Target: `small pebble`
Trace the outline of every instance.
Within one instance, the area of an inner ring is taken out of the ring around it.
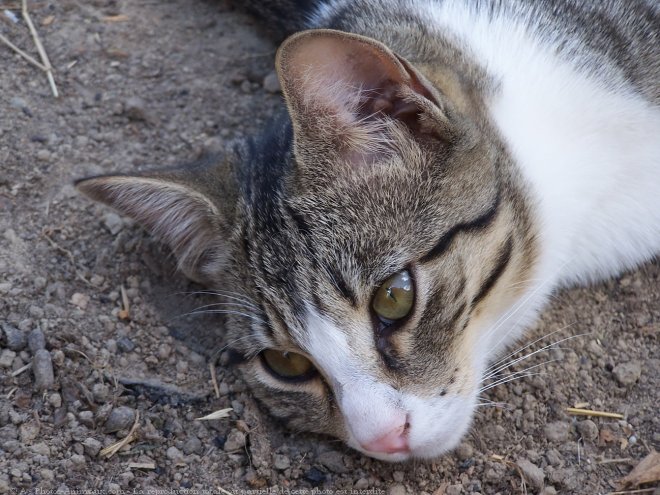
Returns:
[[[85,411],[80,411],[78,414],[78,419],[80,423],[88,427],[92,428],[94,425],[94,414],[92,411],[88,410],[83,410]]]
[[[458,484],[454,485],[451,485],[446,488],[445,494],[448,495],[460,495],[463,493],[463,489],[462,485]]]
[[[42,442],[30,446],[30,449],[33,453],[46,456],[49,456],[51,453],[49,446],[46,443]]]
[[[0,355],[0,367],[6,368],[10,368],[12,365],[13,361],[16,356],[16,352],[13,351],[9,349],[4,349]]]
[[[232,429],[227,438],[224,445],[224,451],[229,452],[235,451],[241,449],[245,446],[246,442],[246,437],[244,433],[236,429]]]
[[[61,407],[62,403],[62,398],[60,394],[58,393],[53,393],[49,395],[48,401],[51,406],[55,408],[57,408]]]
[[[550,423],[545,426],[544,431],[546,437],[549,441],[554,442],[562,442],[567,440],[569,435],[569,424],[561,421]]]
[[[637,382],[641,375],[641,364],[636,361],[630,361],[632,362],[622,363],[615,366],[612,372],[618,383],[623,386],[629,386]]]
[[[39,350],[45,349],[46,346],[45,337],[41,329],[40,328],[36,328],[29,333],[27,338],[30,351],[34,354]]]
[[[70,457],[70,459],[73,463],[74,464],[80,466],[85,464],[86,460],[84,456],[79,454],[75,454]]]
[[[129,428],[135,422],[135,411],[129,407],[125,406],[120,406],[112,410],[104,426],[104,433],[110,433]]]
[[[276,469],[280,470],[284,470],[289,468],[291,465],[289,457],[282,454],[275,454],[274,456],[273,465]]]
[[[95,383],[92,388],[92,394],[95,402],[99,403],[103,403],[107,401],[109,397],[110,393],[109,387],[105,384],[101,383]]]
[[[124,222],[121,217],[117,214],[113,212],[108,212],[103,215],[102,222],[106,229],[113,235],[118,234],[124,227]]]
[[[276,72],[272,71],[267,75],[265,77],[262,84],[265,91],[274,94],[281,92],[281,88],[279,80]]]
[[[404,473],[401,471],[394,471],[393,476],[394,481],[399,482],[403,482],[404,478]]]
[[[88,437],[83,441],[83,445],[84,451],[87,455],[93,458],[101,451],[102,445],[99,441],[92,437]]]
[[[120,351],[125,352],[130,352],[134,350],[136,346],[128,337],[121,337],[117,342],[117,346]]]
[[[74,293],[71,298],[71,303],[76,306],[82,310],[86,309],[87,306],[90,300],[90,296],[80,293]]]
[[[37,390],[42,391],[52,388],[54,384],[54,374],[52,361],[50,353],[45,349],[40,349],[34,353],[32,370],[33,370],[35,381],[35,386]]]
[[[2,324],[2,328],[5,335],[6,345],[10,350],[18,352],[24,349],[27,344],[27,338],[24,332],[8,324]]]
[[[349,472],[344,463],[342,454],[336,451],[328,451],[322,453],[318,455],[317,460],[319,463],[331,471],[340,474]]]
[[[304,479],[308,481],[313,486],[318,486],[325,482],[327,477],[326,474],[321,471],[315,467],[310,468],[304,475]]]
[[[181,451],[177,448],[173,446],[172,446],[167,449],[166,454],[167,458],[171,460],[179,460],[183,458],[183,455]]]
[[[596,424],[592,420],[588,419],[577,423],[577,429],[584,440],[593,441],[597,439],[599,435],[599,430]]]
[[[523,458],[517,460],[517,464],[524,476],[527,481],[534,487],[538,489],[542,488],[544,484],[544,479],[545,475],[543,470],[528,460]]]
[[[388,495],[406,495],[407,492],[405,488],[406,487],[399,483],[398,483],[391,485],[388,490]]]
[[[144,121],[148,120],[147,115],[145,109],[146,106],[144,101],[140,98],[136,97],[131,97],[125,102],[124,109],[124,113],[130,120],[139,121]]]
[[[183,452],[187,455],[200,452],[202,448],[202,444],[199,438],[193,436],[189,439],[183,444]]]
[[[456,456],[461,460],[465,460],[471,458],[473,454],[473,448],[470,444],[466,443],[462,443],[456,448],[455,452]]]

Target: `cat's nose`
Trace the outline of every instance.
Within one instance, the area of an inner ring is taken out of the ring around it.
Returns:
[[[366,443],[360,444],[365,450],[376,453],[387,453],[385,454],[408,452],[410,451],[408,437],[408,432],[409,426],[407,415],[404,413],[397,417],[391,428],[386,431],[380,436]]]

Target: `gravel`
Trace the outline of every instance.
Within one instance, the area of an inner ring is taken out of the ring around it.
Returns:
[[[111,433],[126,429],[132,426],[135,420],[136,413],[134,409],[125,406],[121,406],[116,408],[112,409],[103,427],[105,433]]]
[[[18,352],[22,350],[26,347],[27,343],[27,338],[24,332],[8,324],[2,324],[2,328],[5,336],[7,348],[13,351]]]
[[[597,425],[591,420],[587,419],[577,423],[577,430],[580,434],[584,440],[590,441],[594,441],[598,438],[599,434],[599,430]]]
[[[43,332],[40,328],[36,328],[29,333],[27,339],[29,348],[32,354],[34,354],[38,351],[46,348],[46,342],[45,337]]]
[[[55,381],[52,359],[50,354],[51,353],[44,349],[40,349],[34,354],[32,370],[33,370],[35,381],[35,388],[40,391],[42,391],[53,388]]]
[[[621,386],[627,387],[636,383],[640,378],[642,371],[641,363],[637,361],[628,362],[619,364],[613,368],[612,372],[616,380]]]
[[[244,433],[234,428],[229,434],[226,441],[225,440],[224,449],[226,452],[230,452],[238,450],[244,448],[246,443],[246,437]]]
[[[543,488],[545,475],[543,470],[528,460],[523,458],[517,459],[517,464],[528,483],[534,487],[538,489]]]
[[[569,436],[570,426],[567,422],[558,421],[547,424],[544,428],[545,437],[551,442],[557,443],[561,442],[565,442]]]

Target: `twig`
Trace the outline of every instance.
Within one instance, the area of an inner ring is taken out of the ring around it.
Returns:
[[[623,414],[607,412],[590,410],[586,409],[572,408],[568,407],[570,408],[566,408],[566,412],[571,415],[599,417],[615,419],[623,419],[624,415]]]
[[[597,464],[602,465],[614,463],[629,463],[634,460],[628,456],[627,458],[623,458],[605,459],[602,460],[597,462]]]
[[[128,434],[128,435],[118,442],[101,450],[98,456],[109,458],[111,457],[124,446],[126,445],[136,438],[135,431],[139,424],[139,411],[137,411],[135,421]]]
[[[59,96],[58,90],[53,75],[53,69],[49,59],[39,37],[35,27],[30,17],[27,5],[27,0],[22,0],[22,14],[32,35],[36,47],[38,51],[43,64],[45,66],[48,80],[53,94],[56,98]]]
[[[31,56],[19,48],[10,41],[4,36],[0,33],[0,41],[6,45],[27,61],[36,67],[42,70],[47,72],[47,68]]]
[[[209,362],[209,368],[212,382],[216,397],[216,398],[220,398],[219,386],[218,386],[215,367],[213,362]]]
[[[225,495],[233,495],[232,493],[219,486],[218,485],[218,490]]]
[[[15,377],[19,375],[32,367],[32,363],[29,363],[25,365],[11,373],[11,377]]]
[[[229,417],[229,413],[234,409],[230,408],[224,408],[226,409],[221,409],[205,416],[198,418],[195,419],[199,421],[212,420],[221,419]]]

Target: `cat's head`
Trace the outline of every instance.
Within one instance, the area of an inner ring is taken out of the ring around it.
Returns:
[[[136,176],[115,175],[85,179],[76,183],[83,192],[137,219],[171,246],[184,273],[220,291],[235,291],[220,302],[236,313],[229,324],[229,345],[245,358],[240,365],[256,396],[276,415],[295,428],[334,435],[366,454],[388,460],[435,457],[454,447],[469,427],[486,363],[503,339],[498,322],[520,298],[534,260],[533,237],[522,198],[507,168],[503,151],[456,77],[405,61],[376,40],[334,31],[322,30],[300,33],[284,43],[278,54],[277,65],[290,116],[261,140],[247,142],[233,155],[199,166]]]

